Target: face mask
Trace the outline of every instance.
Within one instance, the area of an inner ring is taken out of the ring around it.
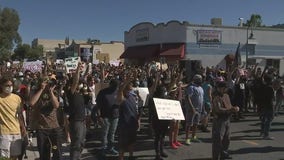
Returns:
[[[136,86],[139,86],[141,84],[139,83],[141,82],[137,81],[135,82]]]
[[[12,85],[11,87],[6,87],[4,90],[4,92],[8,94],[12,93],[13,89]]]
[[[16,80],[16,78],[13,78],[14,83]]]
[[[25,79],[22,77],[21,76],[20,81],[23,81]]]
[[[77,87],[80,89],[82,89],[83,88],[83,84],[81,84]]]

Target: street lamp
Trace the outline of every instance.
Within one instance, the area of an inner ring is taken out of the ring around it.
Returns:
[[[249,39],[248,35],[249,25],[247,26],[246,39],[246,69],[248,66],[248,37]]]

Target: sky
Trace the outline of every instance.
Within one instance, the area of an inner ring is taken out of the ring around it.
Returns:
[[[181,22],[186,21],[192,24],[210,24],[211,18],[222,18],[223,25],[230,26],[237,26],[239,22],[239,18],[244,18],[244,21],[248,20],[252,14],[259,14],[262,18],[263,24],[267,26],[284,23],[284,0],[0,0],[0,8],[10,8],[16,10],[20,18],[19,32],[24,43],[31,44],[32,40],[36,38],[43,39],[53,39],[64,40],[67,36],[71,40],[87,40],[88,38],[101,40],[101,42],[120,41],[124,41],[124,32],[129,30],[135,25],[142,22],[150,22],[154,24],[163,23],[173,20],[177,20]]]

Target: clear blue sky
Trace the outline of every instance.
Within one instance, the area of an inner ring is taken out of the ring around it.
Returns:
[[[258,14],[262,16],[263,24],[268,26],[277,24],[284,23],[284,0],[0,0],[0,8],[6,7],[15,9],[18,13],[21,21],[19,31],[24,43],[30,44],[34,38],[47,39],[65,39],[68,35],[70,39],[86,40],[89,38],[102,40],[100,42],[119,41],[124,41],[124,32],[129,30],[133,26],[141,22],[151,22],[155,24],[163,22],[165,23],[171,20],[186,21],[195,24],[210,24],[210,19],[214,17],[218,17],[223,19],[223,25],[233,26],[238,24],[238,18],[242,17],[245,21],[250,18],[251,14]]]

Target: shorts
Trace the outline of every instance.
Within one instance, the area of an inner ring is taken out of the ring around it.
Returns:
[[[22,142],[23,142],[20,134],[16,134],[18,135],[0,135],[0,156],[3,157],[8,157],[6,158],[15,157],[21,155],[22,151]]]
[[[201,115],[202,114],[196,111],[193,115],[193,112],[189,112],[188,110],[186,117],[186,126],[198,125],[200,121]]]

